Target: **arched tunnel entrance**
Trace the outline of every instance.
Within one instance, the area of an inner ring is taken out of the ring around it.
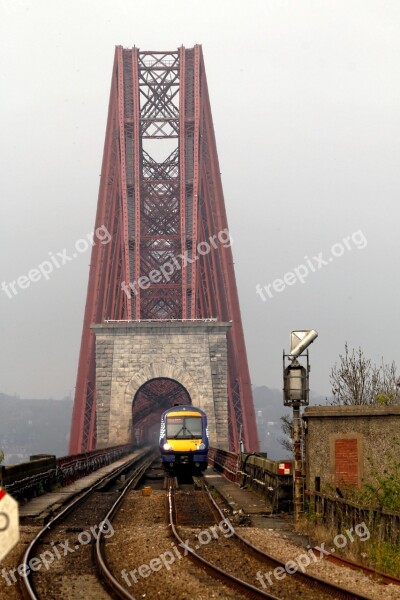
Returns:
[[[139,444],[144,443],[157,445],[159,437],[160,419],[163,412],[167,409],[175,405],[187,405],[192,403],[189,393],[184,386],[174,379],[164,378],[155,378],[148,381],[140,387],[133,398],[132,407],[132,426],[133,442]]]
[[[211,321],[181,321],[173,322],[165,321],[127,322],[123,321],[93,325],[96,337],[96,416],[97,448],[135,441],[159,440],[157,434],[161,412],[175,403],[187,403],[202,409],[207,414],[210,440],[213,446],[223,449],[228,449],[228,373],[227,332],[231,324]]]

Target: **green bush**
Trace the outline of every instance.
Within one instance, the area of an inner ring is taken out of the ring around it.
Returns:
[[[394,544],[388,541],[384,542],[382,541],[376,542],[371,540],[368,547],[368,558],[370,563],[378,570],[392,575],[396,577],[400,577],[400,544]]]

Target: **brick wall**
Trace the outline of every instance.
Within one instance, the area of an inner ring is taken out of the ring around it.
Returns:
[[[358,449],[358,439],[337,439],[335,442],[335,486],[340,487],[343,485],[359,485],[358,468],[359,468]]]

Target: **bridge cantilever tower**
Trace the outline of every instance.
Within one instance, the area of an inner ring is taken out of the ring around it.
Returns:
[[[70,441],[70,453],[93,449],[96,443],[96,342],[91,326],[109,321],[178,321],[215,319],[219,322],[232,322],[227,334],[227,369],[229,446],[237,450],[240,432],[246,449],[257,450],[258,443],[250,381],[213,125],[201,45],[190,49],[182,47],[172,52],[154,52],[116,47],[95,229],[105,227],[111,235],[111,243],[93,245],[85,311]],[[175,398],[181,393],[168,378],[156,377],[147,391],[147,399],[164,390],[165,397]],[[147,417],[149,411],[139,396],[138,407],[144,406],[139,418]]]

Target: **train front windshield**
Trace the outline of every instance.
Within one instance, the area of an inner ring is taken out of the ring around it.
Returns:
[[[181,417],[170,417],[166,419],[167,423],[166,437],[170,439],[185,439],[202,438],[202,418],[195,416],[186,416]]]

